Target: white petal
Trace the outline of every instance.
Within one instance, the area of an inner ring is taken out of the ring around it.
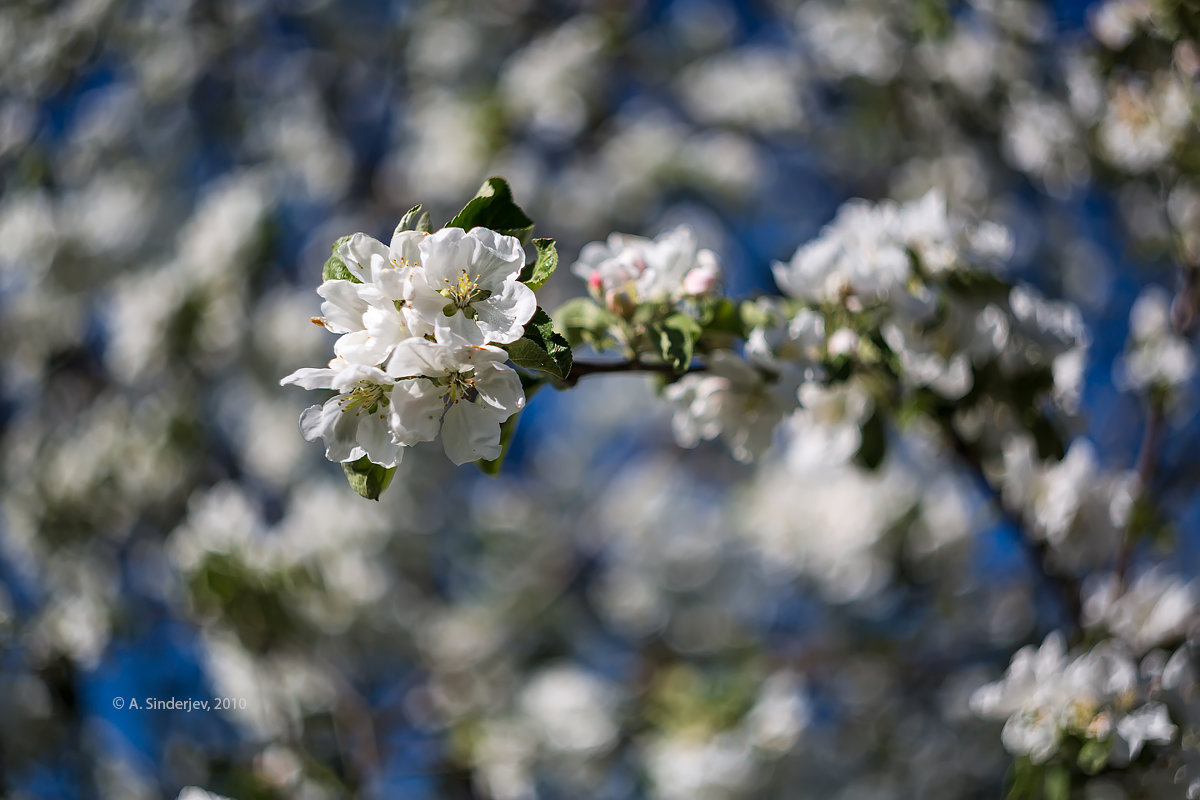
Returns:
[[[422,232],[412,231],[399,231],[394,234],[389,247],[390,258],[402,267],[412,267],[420,264],[420,255],[419,244],[429,235]]]
[[[501,454],[499,418],[488,407],[466,402],[457,402],[446,411],[442,428],[443,445],[448,458],[457,465],[480,459],[495,459]]]
[[[424,376],[436,377],[446,375],[449,371],[446,367],[448,354],[445,346],[420,338],[412,338],[401,341],[395,348],[387,365],[387,373],[396,378]]]
[[[359,330],[342,336],[334,343],[334,351],[336,355],[354,364],[369,365],[377,365],[386,357],[394,342],[373,337],[368,330]]]
[[[499,363],[493,362],[482,364],[477,368],[475,388],[479,391],[479,400],[504,414],[499,418],[502,421],[523,408],[525,404],[525,395],[517,373],[511,368]]]
[[[478,327],[486,341],[506,344],[517,341],[523,334],[525,325],[535,313],[537,306],[536,296],[528,286],[517,282],[504,283],[502,291],[472,305],[477,314]]]
[[[281,379],[280,385],[298,385],[305,389],[329,389],[333,387],[333,381],[336,375],[336,370],[325,368],[302,368]]]
[[[363,455],[364,451],[357,446],[356,437],[359,420],[352,414],[344,414],[339,403],[339,397],[334,397],[324,404],[311,406],[302,413],[299,426],[306,441],[314,441],[318,438],[323,439],[326,445],[326,456],[329,460],[337,462],[355,460]]]
[[[394,467],[400,462],[402,455],[402,446],[393,440],[392,432],[387,420],[388,412],[378,412],[373,415],[365,415],[360,418],[356,437],[358,443],[363,449],[371,462],[387,467]]]
[[[442,389],[429,381],[419,379],[400,382],[392,392],[390,423],[394,436],[401,444],[410,445],[420,441],[431,441],[435,439],[441,426],[444,404]]]
[[[359,384],[364,382],[381,385],[391,385],[393,382],[392,378],[377,367],[364,364],[357,364],[351,363],[338,372],[333,381],[333,388],[341,392],[349,392]]]
[[[481,246],[471,267],[471,275],[478,274],[482,276],[481,286],[493,290],[502,283],[514,281],[525,264],[525,251],[519,240],[511,236],[505,236],[486,228],[476,227],[467,234],[480,242]]]
[[[448,303],[447,298],[437,292],[426,283],[426,277],[423,271],[417,270],[407,282],[404,295],[408,312],[421,320],[425,329],[422,333],[433,331],[437,320],[444,316],[443,309]]]
[[[446,228],[424,238],[419,245],[420,255],[426,281],[435,291],[445,287],[447,282],[456,281],[463,272],[471,269],[481,245],[478,239],[467,236],[465,231],[457,228]]]
[[[351,273],[357,278],[365,283],[369,281],[371,276],[370,267],[372,255],[380,255],[386,260],[388,256],[388,250],[382,243],[363,233],[354,233],[350,239],[338,247],[337,253]]]
[[[344,333],[362,329],[362,315],[368,308],[368,304],[360,295],[358,285],[344,280],[330,280],[322,283],[317,290],[318,294],[327,300],[320,307],[328,328],[335,333]]]
[[[434,334],[439,341],[445,341],[455,339],[465,341],[471,344],[482,345],[486,342],[485,334],[478,323],[461,313],[457,313],[449,317],[441,315],[435,319]]]

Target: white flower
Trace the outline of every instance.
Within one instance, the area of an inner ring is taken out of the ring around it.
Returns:
[[[395,442],[387,421],[387,411],[394,379],[375,366],[350,362],[339,355],[325,369],[303,368],[282,379],[281,385],[295,384],[307,389],[334,389],[340,393],[323,404],[309,407],[301,414],[300,425],[305,440],[323,439],[327,445],[326,455],[329,460],[337,462],[355,461],[365,455],[374,463],[387,467],[395,466],[401,459],[400,445]]]
[[[437,341],[413,338],[401,342],[395,349],[388,363],[388,374],[399,380],[391,396],[391,425],[398,442],[405,445],[432,440],[441,432],[446,455],[457,465],[480,459],[495,459],[501,454],[500,423],[524,407],[525,397],[517,373],[505,364],[508,354],[498,347],[475,345],[444,330],[439,330]]]
[[[536,311],[537,303],[533,290],[516,280],[525,263],[524,249],[516,238],[502,235],[484,228],[475,228],[468,232],[455,228],[446,228],[421,239],[418,248],[421,268],[414,271],[404,298],[421,320],[439,331],[447,331],[472,344],[481,345],[489,343],[508,344],[522,337],[525,324]]]
[[[688,226],[681,225],[652,239],[616,233],[610,235],[605,242],[592,242],[585,246],[572,270],[577,275],[587,281],[590,289],[601,296],[609,307],[625,302],[632,304],[678,300],[687,295],[695,296],[710,293],[720,279],[721,271],[719,259],[711,250],[699,249],[695,234]]]
[[[520,694],[519,707],[540,735],[545,747],[562,756],[591,755],[608,750],[616,740],[619,730],[614,715],[614,709],[619,699],[616,689],[607,682],[570,664],[561,664],[545,668],[532,677]]]
[[[672,425],[677,442],[683,447],[695,447],[701,439],[710,440],[721,434],[728,440],[733,454],[739,461],[748,462],[761,455],[771,443],[772,433],[786,411],[774,386],[768,383],[759,371],[728,351],[716,351],[710,356],[706,373],[685,376],[665,390],[665,397],[676,407]]]
[[[1153,713],[1134,712],[1132,722],[1122,714],[1121,708],[1127,708],[1138,690],[1137,667],[1128,653],[1110,641],[1103,642],[1073,660],[1069,658],[1062,633],[1054,632],[1048,636],[1040,648],[1024,647],[1015,655],[1003,680],[981,687],[971,697],[971,709],[985,718],[1006,719],[1001,739],[1010,753],[1027,755],[1036,763],[1043,763],[1053,756],[1064,733],[1102,741],[1109,736],[1115,719],[1118,733],[1125,724],[1131,746],[1164,735],[1163,721]]]
[[[1139,575],[1126,586],[1113,575],[1092,577],[1084,586],[1084,624],[1090,627],[1102,626],[1131,645],[1139,653],[1184,637],[1192,624],[1200,595],[1196,581],[1185,581],[1181,576],[1167,574],[1155,568]]]
[[[1118,385],[1133,391],[1144,391],[1150,387],[1176,388],[1188,382],[1195,371],[1195,357],[1189,342],[1174,332],[1170,317],[1171,294],[1163,287],[1151,286],[1143,290],[1132,307],[1130,317],[1130,341],[1123,359],[1119,363],[1115,375]]]
[[[1117,735],[1127,744],[1130,760],[1136,758],[1145,743],[1156,743],[1165,744],[1172,741],[1177,730],[1168,717],[1166,706],[1159,702],[1151,702],[1132,712],[1118,722],[1116,727]]]

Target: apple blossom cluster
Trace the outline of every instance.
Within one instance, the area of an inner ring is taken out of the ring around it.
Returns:
[[[456,464],[500,456],[500,424],[524,407],[525,395],[516,372],[505,363],[509,355],[497,345],[515,343],[537,308],[533,291],[517,280],[526,260],[520,240],[477,226],[468,231],[448,227],[433,233],[398,229],[388,246],[360,232],[339,243],[335,251],[349,276],[323,281],[317,292],[325,299],[318,323],[340,336],[334,345],[335,358],[324,368],[302,368],[280,381],[307,389],[334,389],[338,395],[305,411],[299,422],[306,440],[323,439],[329,460],[350,463],[362,458],[389,469],[399,463],[404,447],[441,437],[447,456]]]
[[[1008,751],[1026,760],[1018,763],[1016,781],[1027,780],[1021,773],[1043,774],[1048,785],[1057,771],[1065,778],[1076,768],[1089,777],[1105,771],[1105,777],[1089,782],[1093,791],[1121,785],[1121,772],[1146,753],[1147,768],[1135,785],[1156,787],[1155,797],[1194,797],[1200,790],[1199,760],[1185,748],[1182,760],[1162,756],[1163,747],[1179,741],[1180,723],[1195,724],[1197,682],[1190,650],[1185,645],[1173,653],[1156,649],[1140,660],[1117,639],[1108,639],[1072,657],[1062,633],[1051,633],[1040,647],[1028,646],[1015,653],[1004,679],[981,687],[971,696],[971,708],[983,717],[1006,721],[1000,738]]]

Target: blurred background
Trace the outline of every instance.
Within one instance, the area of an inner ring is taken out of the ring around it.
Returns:
[[[1078,305],[1092,334],[1077,420],[1096,474],[1132,468],[1146,413],[1124,361],[1131,306],[1147,285],[1173,290],[1178,260],[1200,254],[1200,148],[1196,127],[1196,12],[1187,3],[1126,0],[747,0],[410,2],[298,0],[16,0],[0,7],[0,796],[16,798],[172,797],[189,784],[235,798],[996,798],[1009,762],[995,724],[974,719],[965,698],[1060,621],[1062,612],[975,480],[926,441],[898,434],[879,470],[737,464],[720,443],[677,449],[666,412],[646,377],[587,378],[571,393],[540,392],[531,402],[500,478],[449,464],[437,443],[412,449],[380,503],[359,499],[296,424],[310,398],[278,379],[329,359],[332,337],[313,325],[321,268],[334,238],[358,230],[386,240],[403,211],[420,202],[445,222],[489,175],[502,175],[569,267],[582,245],[616,230],[649,235],[683,222],[722,257],[731,296],[775,291],[769,266],[813,237],[848,197],[912,199],[940,187],[954,211],[1008,225],[1017,246],[1009,275]],[[1175,383],[1156,486],[1162,535],[1184,575],[1198,567],[1195,381],[1188,358]],[[114,699],[229,700],[220,711],[114,708]],[[564,268],[539,295],[548,309],[586,289]]]

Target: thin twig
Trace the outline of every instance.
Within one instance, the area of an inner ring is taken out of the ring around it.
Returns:
[[[1006,522],[1016,530],[1020,542],[1033,565],[1054,590],[1077,630],[1082,626],[1081,586],[1076,576],[1058,566],[1054,561],[1048,545],[1044,540],[1035,539],[1028,530],[1020,513],[1006,504],[1001,493],[988,479],[978,454],[960,434],[949,420],[943,420],[941,427],[954,452],[970,467],[980,485],[993,501]]]
[[[1165,411],[1163,398],[1159,396],[1151,396],[1149,403],[1149,408],[1145,425],[1135,464],[1136,487],[1139,500],[1146,495],[1157,471],[1157,463],[1162,429],[1165,423]],[[1133,522],[1132,517],[1123,534],[1120,548],[1117,555],[1115,570],[1119,587],[1124,588],[1133,548],[1136,543],[1134,533],[1131,529]]]

